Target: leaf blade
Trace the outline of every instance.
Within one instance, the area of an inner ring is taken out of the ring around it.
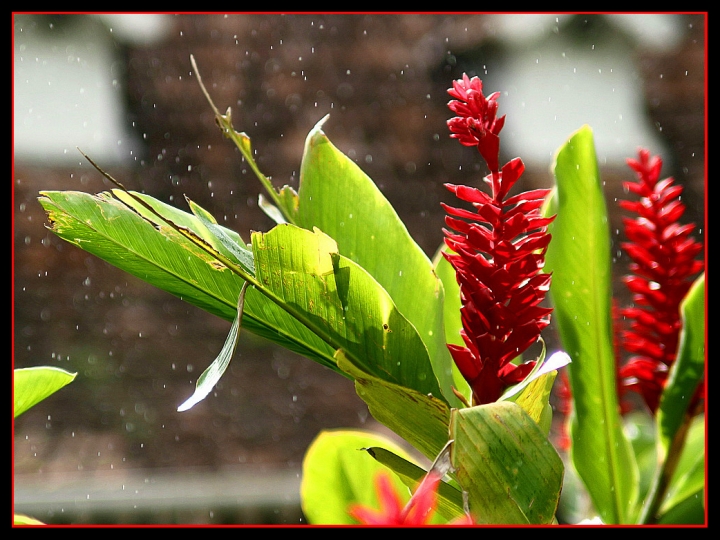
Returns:
[[[254,232],[251,238],[257,271],[256,277],[261,286],[276,296],[281,303],[316,334],[337,349],[342,349],[367,371],[382,379],[426,393],[442,396],[437,382],[429,365],[428,353],[417,331],[399,311],[386,291],[359,265],[339,254],[336,242],[320,230],[309,231],[290,224],[281,224],[266,233]]]
[[[416,329],[427,348],[432,368],[446,399],[457,406],[461,405],[451,391],[453,363],[445,342],[443,320],[444,289],[442,283],[434,272],[432,262],[414,240],[392,206],[375,184],[355,163],[334,146],[322,130],[326,117],[311,130],[306,139],[300,174],[300,183],[297,195],[297,204],[293,219],[296,224],[310,230],[317,227],[336,241],[342,255],[362,266],[388,293],[399,310]]]
[[[630,444],[624,434],[617,401],[615,361],[612,340],[610,241],[606,208],[599,177],[592,133],[588,126],[583,126],[558,150],[553,167],[557,185],[544,211],[546,215],[556,213],[557,217],[549,227],[552,238],[546,254],[546,271],[553,274],[550,293],[554,308],[554,316],[564,348],[572,359],[568,369],[574,404],[570,430],[572,440],[571,457],[603,521],[608,524],[629,523],[636,509],[639,475]]]
[[[178,412],[183,412],[188,410],[201,401],[211,392],[226,370],[236,350],[239,336],[244,305],[245,295],[247,288],[247,281],[242,288],[238,300],[237,309],[237,313],[225,342],[220,352],[216,358],[206,370],[201,374],[196,383],[196,388],[192,396],[180,405],[177,409]]]
[[[244,279],[227,269],[215,258],[165,223],[163,218],[188,228],[203,238],[203,224],[195,216],[146,196],[141,196],[163,219],[152,216],[147,210],[141,211],[137,204],[128,207],[128,198],[117,199],[114,192],[107,192],[96,195],[78,192],[42,191],[39,201],[47,213],[51,231],[72,244],[151,284],[228,321],[235,320],[236,304]],[[244,324],[246,329],[337,371],[333,357],[334,349],[257,290],[250,288],[246,298]],[[226,230],[227,234],[242,242],[235,232]],[[205,236],[212,248],[212,239]]]
[[[505,401],[453,411],[450,423],[450,432],[453,443],[451,457],[458,481],[463,488],[468,491],[471,514],[477,524],[549,524],[553,522],[559,501],[564,467],[561,459],[538,426],[517,404]]]
[[[35,367],[14,369],[13,377],[14,411],[14,419],[33,406],[50,396],[74,380],[78,373],[71,373],[65,370],[51,366],[41,366]]]

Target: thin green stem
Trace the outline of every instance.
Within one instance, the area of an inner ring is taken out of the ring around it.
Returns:
[[[288,222],[294,223],[292,216],[288,215],[278,194],[268,178],[260,170],[252,155],[252,151],[249,137],[244,133],[237,132],[232,125],[231,110],[229,107],[225,115],[221,114],[210,96],[202,80],[193,55],[191,55],[190,60],[199,84],[203,93],[210,105],[215,115],[217,124],[222,130],[224,135],[233,141],[271,198],[275,206],[281,211]]]

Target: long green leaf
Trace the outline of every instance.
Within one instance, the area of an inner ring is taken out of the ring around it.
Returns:
[[[15,369],[13,375],[14,411],[14,419],[30,408],[59,390],[74,380],[77,374],[68,372],[59,368],[48,366]]]
[[[247,289],[247,282],[241,290],[238,301],[237,309],[237,313],[225,342],[219,354],[211,364],[201,375],[198,379],[196,385],[196,389],[192,396],[189,398],[178,407],[178,412],[187,411],[206,397],[215,386],[226,370],[235,352],[237,346],[239,335],[243,311],[245,294]]]
[[[452,411],[450,426],[451,437],[454,441],[452,449],[452,463],[455,468],[458,481],[469,494],[470,511],[477,524],[549,524],[553,522],[559,501],[563,475],[562,460],[539,427],[517,404],[509,402],[496,402],[491,404]]]
[[[14,525],[32,525],[45,526],[46,524],[38,520],[22,514],[14,514]]]
[[[389,295],[363,268],[338,253],[338,247],[333,239],[319,230],[309,231],[290,224],[281,224],[266,233],[254,232],[251,239],[255,258],[256,277],[261,286],[275,295],[290,312],[333,347],[342,349],[368,372],[389,382],[417,390],[422,393],[442,396],[430,365],[427,350],[417,331],[398,310]]]
[[[234,142],[272,200],[272,204],[263,201],[264,210],[278,223],[285,221],[312,230],[315,226],[339,242],[343,254],[369,272],[387,291],[398,309],[417,330],[429,353],[430,365],[447,401],[455,405],[461,404],[451,390],[453,375],[451,358],[445,344],[442,316],[443,296],[442,284],[433,272],[431,263],[421,249],[412,239],[392,207],[375,185],[358,167],[331,144],[321,129],[328,116],[324,117],[307,136],[301,169],[299,194],[287,186],[279,190],[275,189],[268,178],[259,169],[254,159],[250,139],[247,134],[234,130],[230,107],[224,115],[219,112],[203,83],[192,55],[191,62],[200,86],[216,116],[216,120],[224,135]]]
[[[433,258],[433,266],[435,273],[442,282],[444,290],[443,318],[445,343],[464,346],[464,342],[460,334],[462,328],[461,313],[462,302],[460,296],[460,289],[456,277],[456,273],[453,267],[441,253],[449,248],[443,245],[436,252]],[[469,385],[460,372],[454,362],[452,363],[453,387],[464,397],[466,402],[471,403],[472,393]]]
[[[94,195],[78,192],[41,192],[40,202],[47,212],[51,230],[65,240],[125,271],[194,305],[230,321],[236,317],[236,303],[244,280],[190,240],[122,191]],[[244,320],[245,328],[335,370],[334,349],[253,287],[247,292]],[[207,241],[208,245],[222,251],[222,245],[207,232],[204,224],[196,217],[145,195],[135,194],[164,218],[175,224],[188,229]],[[226,235],[237,240],[239,246],[245,245],[237,234],[225,228]]]
[[[684,420],[689,405],[704,374],[705,364],[705,274],[703,273],[695,282],[681,304],[682,328],[677,359],[671,368],[667,383],[662,395],[657,416],[658,430],[659,458],[664,461],[673,438]]]
[[[391,383],[368,373],[359,367],[357,363],[348,357],[343,350],[339,350],[336,355],[338,367],[342,369],[354,379],[357,394],[367,405],[372,416],[404,439],[429,459],[434,459],[448,442],[450,408],[445,401],[409,388]]]
[[[574,405],[570,431],[572,440],[571,455],[573,463],[589,492],[593,502],[603,521],[609,524],[630,523],[636,506],[638,494],[638,472],[631,446],[624,433],[618,407],[615,360],[612,342],[610,239],[606,206],[598,172],[592,132],[588,126],[584,126],[572,135],[556,155],[554,169],[557,184],[549,205],[545,209],[546,214],[556,213],[557,217],[549,228],[552,238],[546,256],[545,271],[552,272],[551,296],[554,307],[553,315],[558,327],[563,347],[572,359],[568,371]]]
[[[427,348],[435,375],[446,399],[457,406],[461,405],[450,389],[452,382],[452,360],[446,345],[443,322],[444,286],[434,272],[432,262],[414,240],[392,206],[375,184],[355,163],[336,148],[321,129],[324,119],[307,135],[300,173],[300,183],[296,201],[284,209],[295,224],[309,230],[317,227],[337,242],[340,253],[363,267],[388,293],[400,312],[414,325]]]
[[[369,454],[380,463],[391,469],[403,482],[413,493],[422,479],[428,472],[406,458],[400,456],[385,448],[379,447],[372,447],[366,449]],[[442,480],[438,486],[437,493],[437,511],[444,521],[449,521],[463,516],[463,500],[462,491],[457,487]]]

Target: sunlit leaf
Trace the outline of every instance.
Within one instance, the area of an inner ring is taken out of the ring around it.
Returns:
[[[657,418],[659,434],[659,453],[662,460],[666,458],[672,440],[685,418],[688,408],[705,371],[705,272],[694,283],[681,304],[680,308],[682,323],[677,359],[671,367],[666,386],[661,397]]]
[[[192,396],[180,405],[177,410],[181,412],[188,410],[201,401],[211,392],[226,370],[235,352],[237,346],[241,324],[244,305],[245,294],[247,289],[247,282],[241,290],[238,301],[237,308],[237,313],[225,342],[219,354],[211,364],[201,375],[198,379],[196,385],[196,389]]]
[[[387,381],[372,375],[362,369],[341,350],[336,354],[338,366],[349,374],[355,381],[355,386],[358,396],[365,401],[373,417],[399,435],[429,459],[434,459],[439,453],[448,441],[448,428],[450,409],[446,402],[435,397]]]
[[[59,390],[74,380],[77,374],[68,372],[62,369],[50,366],[40,366],[27,368],[15,369],[13,375],[14,411],[15,419],[30,408]]]
[[[558,328],[563,348],[572,359],[568,372],[573,400],[573,413],[570,424],[572,461],[604,523],[615,524],[632,522],[638,498],[638,472],[631,446],[624,433],[618,405],[611,308],[612,286],[610,240],[606,205],[598,171],[592,132],[587,125],[573,134],[556,154],[554,168],[556,186],[544,211],[546,215],[556,213],[557,217],[549,227],[552,239],[547,251],[544,271],[553,273],[550,294],[554,309],[553,316]]]
[[[410,497],[410,491],[397,476],[366,452],[367,448],[381,446],[394,454],[409,460],[408,454],[395,443],[385,437],[369,432],[353,430],[339,430],[335,431],[322,431],[310,445],[303,460],[301,488],[301,502],[303,511],[309,523],[314,525],[331,524],[340,525],[357,523],[348,513],[349,506],[354,503],[379,508],[379,503],[373,479],[378,471],[390,472],[391,480],[397,492],[405,494],[405,503]]]
[[[14,525],[44,525],[46,524],[38,520],[25,515],[19,514],[14,514]]]
[[[387,292],[399,311],[416,329],[426,347],[437,379],[446,399],[456,406],[460,405],[450,388],[452,384],[452,359],[446,346],[443,323],[444,292],[442,283],[434,273],[431,261],[414,240],[392,206],[375,184],[358,165],[334,146],[322,130],[326,117],[313,128],[307,136],[300,172],[297,207],[292,217],[295,224],[310,230],[317,227],[336,241],[340,253],[364,268]]]
[[[159,218],[119,189],[112,192],[93,195],[77,192],[41,192],[40,202],[47,212],[51,230],[65,240],[125,271],[192,304],[230,321],[235,319],[237,300],[244,280],[221,263],[216,256],[210,254],[168,224],[170,222],[185,228],[206,241],[209,247],[225,251],[222,245],[197,217],[145,195],[135,194],[165,219]],[[247,291],[243,321],[244,328],[335,370],[334,349],[255,288]],[[239,249],[245,244],[235,232],[225,228],[224,232],[238,243]]]
[[[452,463],[455,468],[457,480],[469,494],[470,511],[477,524],[548,524],[553,522],[559,501],[563,476],[562,460],[539,427],[517,404],[506,401],[452,411],[450,426],[450,436],[454,441],[452,449]]]
[[[335,347],[341,349],[366,371],[386,381],[413,389],[425,394],[442,395],[428,358],[427,350],[416,330],[399,311],[386,291],[360,266],[338,253],[338,247],[333,239],[319,230],[309,231],[290,224],[278,225],[266,233],[256,232],[252,234],[252,244],[255,257],[256,277],[261,286],[276,296],[283,306],[317,335]]]

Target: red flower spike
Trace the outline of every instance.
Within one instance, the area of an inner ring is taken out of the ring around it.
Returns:
[[[470,78],[464,73],[463,78],[459,80],[453,81],[453,88],[448,90],[449,94],[456,99],[449,102],[448,107],[458,115],[447,122],[452,137],[458,139],[460,143],[466,146],[476,146],[488,165],[492,173],[497,173],[499,169],[499,133],[504,124],[505,117],[496,118],[498,106],[497,99],[500,95],[497,91],[486,98],[482,92],[482,81],[477,77]]]
[[[442,204],[447,213],[446,219],[445,242],[454,253],[443,254],[455,269],[461,296],[461,333],[465,346],[447,345],[460,371],[472,388],[474,405],[495,402],[508,387],[522,381],[534,367],[534,361],[516,365],[511,362],[537,340],[542,329],[549,324],[550,308],[539,307],[550,285],[550,275],[540,274],[550,237],[546,229],[555,217],[544,218],[539,211],[550,189],[538,189],[505,198],[525,169],[521,158],[516,158],[499,168],[499,133],[506,117],[496,118],[499,92],[486,98],[482,92],[482,80],[463,75],[448,92],[456,99],[447,104],[459,116],[447,121],[452,136],[466,146],[476,146],[491,171],[483,180],[490,185],[490,194],[467,186],[445,185],[459,199],[471,204],[475,212]]]
[[[375,484],[381,509],[377,510],[356,504],[350,506],[349,514],[361,524],[372,525],[419,526],[429,524],[437,505],[437,491],[441,478],[436,472],[430,471],[423,479],[406,505],[402,505],[401,497],[393,488],[388,474],[384,472],[378,472],[375,477]],[[472,524],[472,520],[467,515],[449,523],[455,525]]]
[[[676,223],[686,209],[679,199],[683,187],[673,185],[674,180],[670,178],[659,181],[662,162],[660,156],[651,156],[648,150],[640,148],[637,159],[628,159],[627,163],[637,176],[636,182],[627,182],[623,185],[628,191],[641,197],[639,201],[623,201],[619,203],[622,208],[638,215],[635,219],[624,218],[625,234],[629,241],[620,245],[631,258],[630,270],[633,274],[625,277],[624,282],[632,293],[635,306],[622,310],[622,314],[629,322],[629,329],[621,333],[623,349],[635,355],[619,370],[623,386],[638,392],[653,413],[657,410],[660,397],[668,376],[668,368],[675,362],[681,325],[679,306],[691,286],[693,276],[704,269],[704,263],[695,259],[702,251],[702,245],[689,236],[694,229],[694,224],[682,225]]]

